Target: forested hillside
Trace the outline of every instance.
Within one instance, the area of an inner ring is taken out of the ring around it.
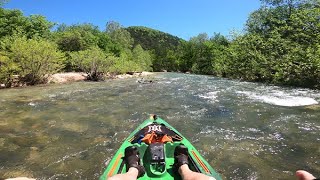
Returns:
[[[40,15],[24,16],[21,11],[0,8],[0,84],[10,87],[19,84],[31,84],[45,83],[49,75],[56,72],[73,71],[87,72],[89,80],[102,80],[107,73],[116,74],[135,71],[163,71],[190,72],[198,74],[206,74],[235,79],[264,82],[268,83],[313,88],[320,88],[320,2],[316,0],[261,0],[261,8],[251,13],[244,28],[245,32],[226,37],[216,32],[211,38],[205,32],[186,41],[172,35],[145,27],[124,27],[116,22],[108,22],[103,30],[92,24],[57,25],[53,22],[49,22],[45,17]],[[5,2],[1,0],[0,7]]]
[[[170,71],[175,71],[179,68],[176,67],[175,60],[168,58],[173,51],[177,50],[178,46],[180,46],[183,41],[184,43],[184,40],[178,37],[160,31],[145,27],[137,26],[132,26],[125,29],[131,34],[131,36],[134,40],[135,44],[139,44],[141,45],[143,49],[151,51],[154,55],[155,57],[153,63],[153,67],[155,71],[167,70]]]

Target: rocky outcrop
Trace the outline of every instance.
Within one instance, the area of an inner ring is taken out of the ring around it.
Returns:
[[[78,72],[68,72],[66,73],[58,73],[53,75],[49,77],[48,82],[49,83],[65,83],[78,81],[82,81],[87,79],[87,75],[86,73]]]

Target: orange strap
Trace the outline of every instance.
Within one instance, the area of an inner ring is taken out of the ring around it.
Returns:
[[[145,135],[145,137],[141,140],[144,142],[148,144],[151,144],[157,142],[165,143],[168,142],[173,142],[172,138],[170,136],[166,135],[166,134],[162,136],[158,136],[153,130],[150,134]]]

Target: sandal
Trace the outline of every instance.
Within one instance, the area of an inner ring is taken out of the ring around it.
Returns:
[[[133,146],[132,146],[125,148],[125,156],[124,158],[127,164],[127,170],[132,167],[138,169],[138,178],[143,176],[145,174],[145,170],[143,166],[140,163],[139,151],[138,151],[137,147]]]
[[[174,165],[176,169],[179,169],[179,167],[185,164],[189,164],[188,159],[188,148],[185,146],[181,144],[182,145],[178,145],[175,149],[174,153],[175,161]]]

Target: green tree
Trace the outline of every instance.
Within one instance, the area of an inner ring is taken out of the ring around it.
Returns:
[[[109,35],[114,43],[116,43],[120,48],[125,49],[132,49],[134,41],[130,33],[117,22],[111,21],[107,23],[106,29],[106,33],[109,34]]]
[[[0,9],[0,38],[2,38],[6,36],[10,36],[17,33],[22,33],[26,32],[24,30],[27,25],[28,21],[26,17],[24,17],[22,12],[19,10],[9,10],[1,8]]]
[[[50,34],[50,29],[53,27],[54,23],[47,21],[45,17],[44,16],[36,15],[32,15],[29,17],[25,17],[21,11],[19,10],[9,10],[1,8],[0,9],[0,38],[7,36],[11,36],[15,34],[20,34],[26,36],[27,38],[38,37],[42,37],[47,38]]]
[[[134,40],[134,46],[139,45],[145,50],[149,51],[152,56],[152,60],[153,60],[152,64],[153,70],[158,71],[166,70],[171,71],[177,71],[178,63],[176,52],[180,43],[185,41],[180,38],[171,35],[167,33],[145,27],[137,26],[132,26],[125,29],[130,32],[131,36]]]
[[[264,0],[264,6],[251,14],[247,22],[247,26],[248,34],[238,39],[232,46],[232,52],[236,55],[232,57],[233,61],[229,64],[235,67],[239,67],[240,72],[235,70],[233,75],[240,76],[247,80],[256,80],[278,84],[300,86],[313,88],[318,87],[319,81],[319,60],[316,58],[317,50],[320,40],[320,23],[319,19],[320,15],[319,1],[305,0],[307,1],[289,0]],[[243,62],[243,66],[239,65],[239,62]],[[246,52],[243,54],[239,51]]]
[[[0,53],[0,84],[4,84],[7,88],[12,86],[14,82],[13,83],[14,77],[14,75],[18,74],[18,73],[20,70],[18,64],[16,63],[11,59],[4,53],[2,53],[4,52]]]
[[[29,85],[35,85],[33,84],[43,83],[47,81],[48,76],[58,71],[63,68],[62,63],[64,60],[64,54],[60,52],[57,48],[56,44],[43,39],[28,39],[24,37],[16,37],[12,43],[10,49],[11,53],[10,54],[10,58],[15,62],[16,62],[21,70],[19,74],[22,81]]]
[[[113,56],[111,57],[112,61],[112,65],[109,70],[112,74],[121,74],[131,72],[136,70],[137,68],[137,63],[132,60],[133,58],[132,52],[131,51],[127,49],[127,50],[122,51],[119,57],[117,56],[118,57]]]
[[[52,27],[56,24],[47,20],[46,17],[39,15],[32,15],[26,19],[28,19],[28,22],[25,28],[26,36],[30,38],[32,37],[36,37],[49,38],[51,31],[50,31]]]
[[[59,49],[70,52],[76,51],[80,51],[84,50],[97,46],[99,41],[99,37],[98,36],[100,32],[97,27],[90,24],[86,24],[74,25],[68,27],[68,26],[63,25],[63,24],[59,26],[57,31],[55,35],[57,40],[57,44],[59,45]]]
[[[92,80],[96,81],[104,79],[104,75],[107,73],[111,65],[113,60],[111,56],[111,58],[107,58],[105,53],[99,48],[97,47],[90,47],[92,48],[86,50],[75,52],[70,53],[70,55],[72,59],[73,65],[77,67],[88,75],[88,80]]]
[[[110,34],[114,33],[114,32],[119,30],[123,28],[121,24],[117,22],[113,21],[109,21],[108,23],[107,21],[106,28],[106,33]]]
[[[137,65],[136,64],[137,68],[133,70],[135,71],[152,71],[152,58],[149,52],[143,50],[143,48],[139,45],[135,46],[135,47],[132,52],[133,56],[133,60]]]

